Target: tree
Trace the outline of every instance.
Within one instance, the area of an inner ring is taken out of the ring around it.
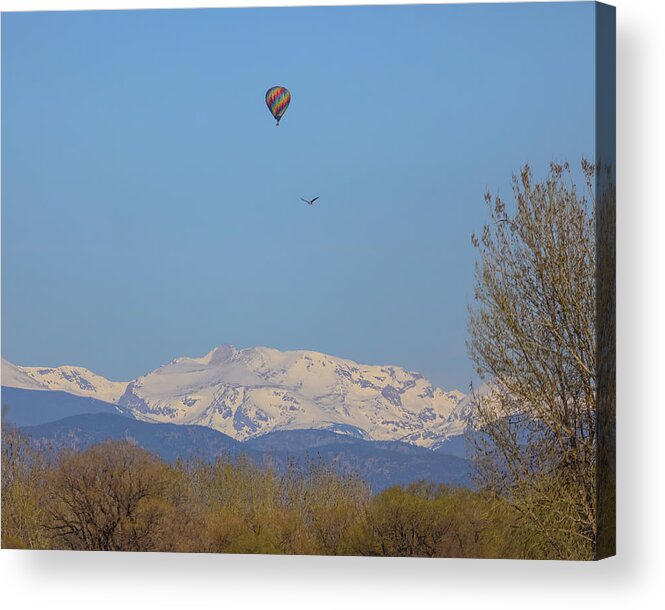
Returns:
[[[167,492],[170,481],[168,467],[150,453],[128,442],[113,441],[91,447],[82,453],[65,454],[50,474],[45,504],[46,518],[44,526],[51,536],[56,547],[77,550],[124,550],[135,551],[158,550],[173,550],[173,532],[164,533],[172,526],[174,509]]]
[[[21,548],[34,549],[47,548],[47,541],[40,526],[44,508],[42,503],[44,472],[47,465],[45,456],[30,443],[30,439],[19,432],[17,428],[8,422],[2,421],[2,503],[1,520],[2,548]]]
[[[320,460],[310,461],[302,496],[302,507],[303,521],[313,533],[317,554],[332,555],[340,554],[346,551],[347,533],[354,523],[365,516],[366,507],[371,497],[369,486],[354,474],[341,472],[332,465],[326,465]]]
[[[433,484],[421,483],[412,485],[405,489],[401,487],[392,487],[382,492],[373,500],[367,524],[371,545],[369,554],[382,556],[423,557],[453,556],[441,551],[442,547],[449,551],[449,542],[455,535],[453,517],[439,510],[435,500],[437,489]]]
[[[482,396],[476,392],[475,457],[480,483],[508,501],[518,510],[522,530],[533,544],[525,546],[528,557],[591,559],[596,539],[596,371],[595,228],[593,182],[596,168],[583,160],[582,170],[590,196],[579,195],[568,165],[551,164],[547,179],[536,182],[528,165],[512,180],[516,207],[511,213],[501,197],[484,196],[491,216],[480,237],[472,236],[480,258],[476,268],[475,304],[469,310],[469,351],[481,378],[490,379],[493,391]]]

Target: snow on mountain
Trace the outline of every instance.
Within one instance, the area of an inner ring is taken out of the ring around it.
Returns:
[[[57,390],[80,396],[91,397],[105,402],[116,403],[127,388],[128,382],[113,382],[82,367],[70,366],[63,366],[51,368],[45,367],[29,367],[17,366],[2,358],[2,385],[16,388],[36,390]]]
[[[255,437],[273,430],[308,429],[326,429],[374,440],[401,440],[428,448],[442,440],[441,434],[446,432],[446,424],[464,395],[458,391],[446,392],[434,387],[421,375],[393,366],[370,366],[312,351],[280,351],[263,347],[242,349],[224,345],[199,358],[181,357],[129,383],[117,403],[132,410],[136,417],[146,421],[205,425],[239,440]]]
[[[492,406],[493,395],[497,392],[497,386],[495,381],[488,381],[475,388],[473,392],[463,397],[457,404],[446,422],[431,431],[433,436],[439,439],[431,445],[431,449],[437,449],[449,439],[464,434],[468,427],[471,426],[475,429],[479,429],[480,422],[473,420],[476,413],[478,400],[484,401],[485,405]]]
[[[1,381],[3,386],[25,389],[39,390],[48,389],[41,385],[17,366],[3,358],[1,361]]]

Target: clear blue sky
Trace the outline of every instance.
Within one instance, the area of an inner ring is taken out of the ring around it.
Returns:
[[[467,305],[472,299],[474,254],[469,234],[480,229],[486,213],[481,198],[486,188],[509,195],[511,174],[528,160],[541,176],[550,160],[577,160],[594,153],[593,3],[33,13],[2,14],[2,355],[23,365],[79,364],[117,381],[136,377],[179,355],[201,355],[219,343],[321,351],[369,363],[397,364],[422,373],[444,388],[467,389],[473,372],[465,347]],[[292,103],[278,128],[264,104],[265,90],[278,83],[292,90]],[[298,199],[318,195],[321,204],[310,208]]]

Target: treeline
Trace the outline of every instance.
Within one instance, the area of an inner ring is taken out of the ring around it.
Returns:
[[[520,537],[513,509],[489,494],[422,482],[372,495],[367,485],[356,476],[343,474],[314,460],[305,465],[292,464],[285,473],[246,459],[221,459],[212,464],[201,461],[178,462],[172,466],[130,442],[107,442],[80,452],[38,450],[15,429],[3,429],[2,450],[2,548],[345,555],[435,557],[539,557],[538,544]]]

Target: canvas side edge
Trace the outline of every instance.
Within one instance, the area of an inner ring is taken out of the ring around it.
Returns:
[[[595,144],[598,169],[595,187],[596,201],[596,330],[597,352],[597,462],[596,544],[593,557],[598,560],[616,555],[616,188],[616,8],[605,4],[595,3],[595,52],[596,58]]]

